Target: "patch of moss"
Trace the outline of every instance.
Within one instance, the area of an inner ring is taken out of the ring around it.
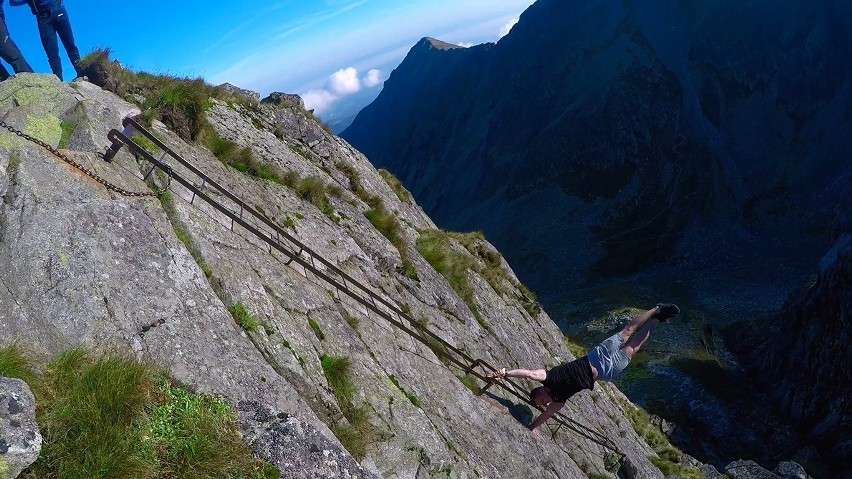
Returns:
[[[66,120],[62,120],[60,125],[62,133],[58,145],[57,149],[67,149],[68,142],[71,136],[76,128],[76,123]]]
[[[481,394],[481,390],[475,377],[468,374],[457,376],[461,383],[475,395]]]
[[[162,152],[162,151],[154,142],[150,140],[145,136],[139,133],[135,133],[131,136],[131,140],[147,151],[153,155],[156,155]]]
[[[394,375],[390,375],[389,378],[393,385],[398,389],[408,398],[412,405],[419,407],[420,405],[420,401],[418,397],[412,393],[408,392],[401,387],[397,379]]]
[[[319,340],[324,341],[326,337],[323,332],[318,323],[312,318],[308,317],[308,322],[310,327],[316,336]]]
[[[45,75],[30,75],[25,78],[21,78],[17,83],[21,88],[16,89],[13,95],[14,101],[19,105],[41,105],[45,106],[47,110],[53,110],[58,106],[60,95],[56,94],[59,86],[55,79]],[[53,94],[45,94],[46,90]]]
[[[566,346],[575,358],[579,358],[586,355],[587,351],[586,347],[575,340],[567,337],[568,336],[563,336],[563,341]]]

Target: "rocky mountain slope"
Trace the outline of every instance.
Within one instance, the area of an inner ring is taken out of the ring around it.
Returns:
[[[342,300],[327,284],[288,266],[240,228],[231,229],[209,208],[173,183],[168,196],[130,197],[116,193],[35,143],[3,130],[0,134],[0,320],[4,344],[14,339],[47,356],[76,345],[130,350],[138,358],[167,369],[175,379],[203,392],[221,395],[235,406],[245,433],[258,455],[280,467],[281,477],[527,477],[578,478],[607,476],[604,463],[610,450],[571,431],[558,431],[556,439],[532,437],[524,426],[534,411],[496,388],[478,397],[463,384],[464,372],[444,365],[434,350],[391,327],[386,321]],[[394,190],[366,158],[343,141],[327,133],[300,107],[298,98],[278,96],[276,104],[231,104],[215,100],[205,117],[219,137],[251,150],[257,161],[337,188],[320,208],[302,190],[248,175],[224,164],[205,148],[185,141],[155,119],[151,129],[171,148],[296,236],[335,265],[401,307],[454,346],[496,365],[545,366],[572,357],[558,329],[544,311],[524,307],[508,264],[501,262],[503,284],[496,289],[478,266],[467,272],[472,289],[466,302],[418,252],[414,243],[435,226],[419,207]],[[116,186],[135,192],[153,191],[140,177],[146,166],[124,150],[109,164],[95,156],[107,146],[106,134],[126,116],[140,113],[136,106],[86,81],[63,84],[50,75],[22,74],[0,84],[0,117],[6,124],[46,143]],[[625,417],[634,408],[615,387],[599,385],[595,392],[580,394],[567,406],[566,415],[607,436],[626,455],[621,476],[662,479],[655,453]],[[371,210],[364,197],[378,198],[398,223],[400,239],[395,246],[364,215]],[[450,247],[476,265],[496,256],[492,246],[477,239],[467,246],[452,239]],[[328,380],[327,364],[347,361],[351,388],[342,396],[338,384]],[[151,175],[161,188],[169,183],[166,175]],[[403,255],[414,272],[403,268]]]
[[[837,465],[838,470],[849,471],[852,466],[852,419],[848,413],[852,396],[852,369],[848,361],[839,358],[849,357],[852,340],[852,231],[847,219],[833,246],[820,262],[817,278],[790,296],[781,313],[750,323],[734,325],[729,328],[730,339],[754,372],[756,381],[761,384],[785,417],[789,418],[803,431],[805,444],[823,452],[831,463]]]

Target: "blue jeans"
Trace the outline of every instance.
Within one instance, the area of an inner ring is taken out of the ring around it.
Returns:
[[[57,35],[61,41],[75,70],[79,75],[79,67],[80,55],[74,40],[71,26],[66,9],[62,6],[50,14],[37,17],[39,31],[43,47],[47,55],[49,64],[53,73],[61,80],[63,79],[62,74],[62,66],[58,48]]]
[[[9,35],[5,20],[0,14],[0,58],[10,64],[15,72],[31,72],[33,71],[22,55],[18,47]],[[0,64],[0,80],[4,80],[10,76],[9,72],[4,66]]]

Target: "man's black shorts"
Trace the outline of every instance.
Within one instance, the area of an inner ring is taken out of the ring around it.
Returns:
[[[572,396],[583,389],[593,389],[594,382],[589,361],[587,356],[584,356],[568,363],[563,363],[551,369],[546,372],[546,379],[542,382],[550,391],[554,401],[559,402],[565,402]]]

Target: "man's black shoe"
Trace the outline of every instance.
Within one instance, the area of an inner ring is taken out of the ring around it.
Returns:
[[[679,314],[680,310],[675,304],[667,304],[661,303],[656,305],[657,313],[653,316],[661,322],[665,322]]]

